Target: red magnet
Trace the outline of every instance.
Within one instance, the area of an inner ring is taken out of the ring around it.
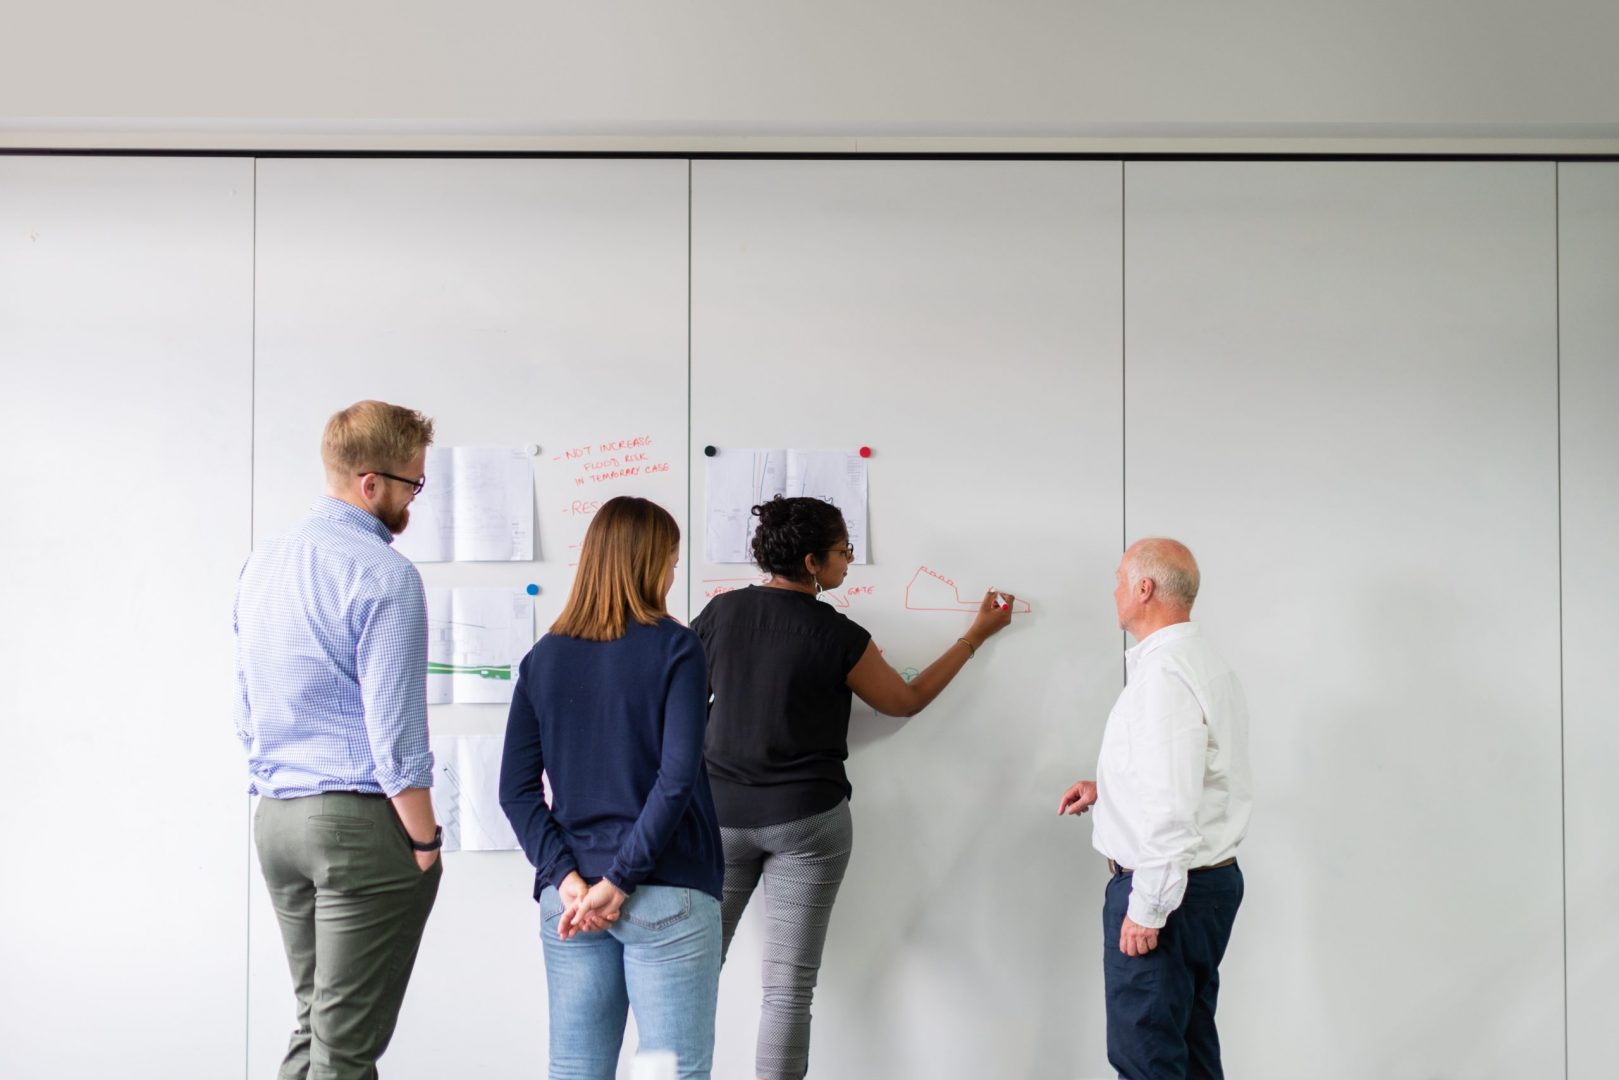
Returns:
[[[863,458],[870,458],[872,454],[872,449],[868,446],[863,446],[859,448],[859,455]]]

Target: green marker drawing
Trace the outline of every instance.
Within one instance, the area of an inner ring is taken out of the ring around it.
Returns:
[[[483,679],[512,680],[512,670],[510,665],[496,666],[483,666],[459,665],[429,661],[428,668],[428,675],[475,675]]]

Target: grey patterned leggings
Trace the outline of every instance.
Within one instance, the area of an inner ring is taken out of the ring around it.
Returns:
[[[763,1080],[801,1080],[807,1072],[811,1017],[810,1007],[833,905],[849,861],[852,844],[852,821],[846,800],[830,810],[795,821],[758,828],[721,828],[726,862],[722,912],[723,950],[727,952],[737,925],[762,875],[765,900],[765,938],[762,963],[763,1001],[756,1051],[756,1075]]]

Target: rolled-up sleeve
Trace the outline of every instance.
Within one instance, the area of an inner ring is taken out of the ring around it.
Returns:
[[[413,566],[405,566],[395,573],[377,577],[372,593],[358,604],[359,627],[355,668],[360,686],[366,732],[374,763],[374,779],[390,798],[408,788],[431,788],[434,758],[430,749],[426,699],[427,619],[425,594],[419,575]]]

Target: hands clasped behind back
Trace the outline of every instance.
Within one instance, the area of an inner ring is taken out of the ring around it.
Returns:
[[[557,890],[564,906],[557,925],[560,939],[567,940],[579,933],[605,930],[618,920],[626,894],[606,879],[600,880],[593,886],[587,884],[577,871],[569,873]]]

